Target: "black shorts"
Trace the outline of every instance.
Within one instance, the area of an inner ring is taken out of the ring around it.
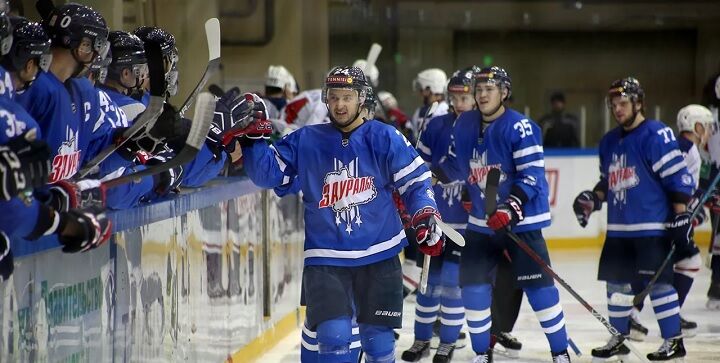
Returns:
[[[665,237],[622,237],[607,237],[603,247],[599,263],[598,280],[611,282],[628,283],[636,281],[649,281],[655,274],[670,251],[671,245],[670,239]],[[657,280],[660,282],[673,283],[673,272],[672,263],[668,263]]]
[[[460,286],[487,284],[492,284],[494,280],[494,270],[499,260],[505,258],[503,252],[506,248],[509,255],[517,286],[521,288],[528,287],[544,287],[553,285],[553,278],[544,272],[536,262],[512,240],[506,234],[498,235],[487,235],[468,230],[465,235],[466,239],[466,244],[463,250],[460,265]],[[544,261],[550,265],[550,261],[545,241],[540,230],[518,233],[518,237],[531,247]]]
[[[459,265],[463,247],[458,246],[456,243],[451,240],[447,239],[445,242],[445,246],[442,254],[435,256],[431,257],[430,270],[433,271],[439,271],[442,267],[444,261],[455,263]],[[421,252],[420,254],[423,257],[416,260],[416,264],[418,267],[422,267],[424,257]]]
[[[309,328],[314,331],[317,325],[322,322],[344,316],[352,316],[356,313],[358,323],[386,326],[394,328],[400,328],[402,324],[403,298],[402,272],[399,257],[395,257],[364,266],[349,267],[333,266],[305,266],[303,272],[303,281],[302,286],[304,298],[307,307],[306,314],[306,320]]]

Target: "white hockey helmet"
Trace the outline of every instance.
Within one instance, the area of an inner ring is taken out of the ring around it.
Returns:
[[[445,72],[438,68],[431,68],[419,72],[414,81],[413,82],[413,89],[416,91],[421,91],[429,88],[433,94],[444,94],[447,83],[447,76]]]
[[[382,104],[383,107],[387,109],[391,109],[396,108],[398,107],[398,103],[396,99],[390,92],[385,91],[381,91],[379,92],[378,93],[378,99]]]
[[[702,124],[707,129],[714,121],[713,116],[710,110],[702,105],[694,104],[690,104],[680,109],[677,116],[677,126],[679,132],[695,132],[695,124],[698,123]]]
[[[373,87],[378,87],[379,83],[379,71],[376,65],[374,63],[370,69],[366,69],[367,61],[363,59],[358,59],[353,63],[353,67],[357,67],[361,69],[366,76],[370,81]]]
[[[269,65],[265,81],[265,86],[275,87],[293,92],[297,92],[297,87],[295,79],[291,73],[282,65]]]

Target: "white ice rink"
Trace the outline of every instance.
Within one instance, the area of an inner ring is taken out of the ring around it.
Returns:
[[[711,272],[703,266],[697,278],[682,310],[682,315],[688,320],[698,322],[698,335],[684,341],[688,352],[685,363],[720,362],[720,311],[709,311],[705,309],[706,296]],[[565,250],[551,253],[555,271],[598,311],[605,314],[607,310],[604,284],[596,280],[599,250]],[[603,325],[558,284],[560,292],[569,335],[582,352],[581,358],[570,354],[574,362],[591,362],[590,350],[606,343],[609,335]],[[522,342],[523,348],[518,359],[514,360],[496,355],[494,361],[531,362],[550,362],[550,355],[546,339],[528,303],[524,300],[513,334]],[[300,330],[296,329],[283,340],[269,353],[260,358],[257,362],[270,363],[286,363],[299,361]],[[642,323],[651,330],[645,342],[635,344],[645,354],[657,349],[662,343],[651,306],[647,304],[641,315]],[[396,345],[396,356],[399,363],[401,352],[412,344],[413,338],[414,303],[406,302],[404,309],[404,321],[400,339]],[[455,351],[453,362],[470,362],[474,356],[467,337],[467,347]],[[433,350],[430,356],[420,362],[432,362]],[[630,361],[640,361],[635,357],[631,356]]]

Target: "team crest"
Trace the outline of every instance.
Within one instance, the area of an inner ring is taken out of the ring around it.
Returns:
[[[627,190],[639,185],[639,179],[634,166],[627,166],[627,157],[624,153],[620,155],[613,153],[608,175],[608,182],[609,190],[613,192],[613,204],[616,205],[619,203],[626,204]]]
[[[500,163],[496,164],[488,165],[487,158],[487,153],[485,152],[480,153],[476,148],[473,152],[473,157],[470,161],[470,175],[468,179],[469,184],[475,184],[479,186],[484,197],[484,191],[486,187],[487,177],[490,170],[494,168],[501,170],[499,183],[501,183],[507,179],[507,176],[502,171]]]
[[[336,226],[344,222],[346,226],[345,230],[350,234],[353,230],[352,225],[360,226],[362,223],[359,206],[371,202],[377,195],[377,191],[374,185],[374,177],[370,176],[359,176],[357,157],[346,165],[336,159],[334,161],[334,167],[335,171],[326,173],[322,190],[322,198],[319,203],[319,208],[331,208],[335,214],[335,218]]]
[[[58,148],[57,152],[52,161],[52,171],[49,177],[49,182],[52,183],[61,180],[68,179],[76,173],[79,167],[80,157],[80,152],[78,149],[77,133],[70,128],[66,126],[66,140]]]

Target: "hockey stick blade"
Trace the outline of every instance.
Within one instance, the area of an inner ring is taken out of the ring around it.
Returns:
[[[201,79],[181,107],[179,113],[182,118],[195,101],[195,99],[205,86],[208,80],[219,70],[220,64],[220,50],[221,46],[220,33],[220,25],[217,18],[211,18],[205,22],[205,27],[208,49],[208,56],[209,60],[204,73]]]
[[[585,308],[614,336],[620,338],[625,346],[643,362],[649,363],[645,356],[631,343],[614,327],[610,323],[605,317],[596,310],[584,299],[568,284],[529,246],[508,227],[505,232],[519,247],[549,275],[556,281]],[[500,169],[494,168],[489,171],[486,181],[485,196],[485,203],[484,205],[487,216],[492,215],[497,209],[497,192],[499,184],[500,174]]]
[[[146,128],[151,129],[163,111],[165,86],[164,69],[162,52],[160,46],[155,43],[148,43],[144,46],[149,69],[150,81],[150,100],[148,105],[144,112],[138,116],[131,126],[125,130],[115,143],[108,146],[102,150],[79,170],[77,175],[78,179],[83,178],[89,174],[97,171],[97,168],[104,160],[121,147],[141,130]]]
[[[198,151],[202,148],[213,119],[216,100],[213,95],[207,92],[198,95],[198,101],[191,127],[184,145],[180,152],[167,162],[153,166],[141,171],[122,176],[102,183],[105,188],[110,188],[130,182],[148,176],[154,175],[189,162],[194,158]]]
[[[465,247],[465,240],[463,236],[453,228],[441,220],[433,216],[434,221],[438,225],[445,235],[457,245],[461,247]]]

